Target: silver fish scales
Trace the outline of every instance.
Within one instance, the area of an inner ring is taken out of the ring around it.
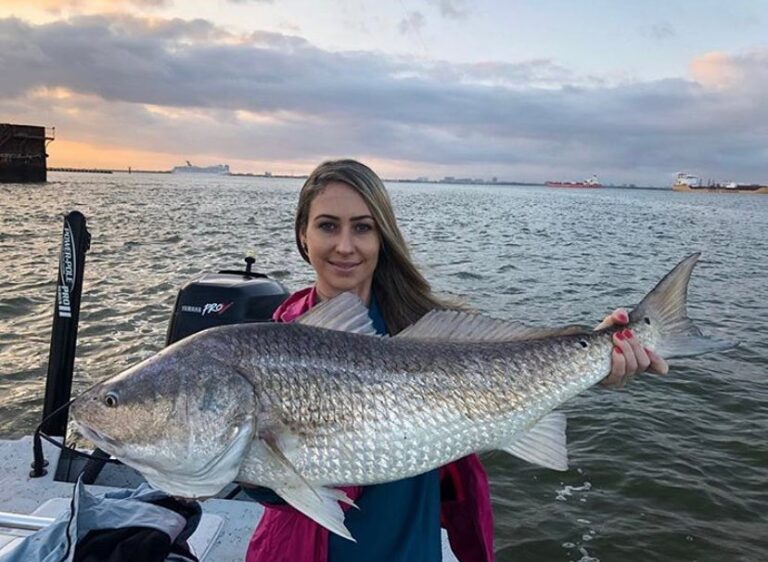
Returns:
[[[409,477],[438,467],[471,453],[497,449],[552,469],[567,470],[565,416],[553,409],[609,374],[613,328],[597,331],[578,326],[555,329],[531,329],[476,315],[435,310],[393,338],[375,337],[365,306],[348,293],[321,304],[293,324],[223,326],[195,334],[126,371],[88,390],[75,401],[71,412],[81,432],[101,448],[141,472],[150,483],[174,495],[199,498],[214,495],[230,482],[270,487],[290,504],[332,531],[350,539],[339,502],[352,502],[334,486],[375,484]],[[704,337],[688,318],[685,309],[688,281],[699,254],[683,259],[630,314],[630,326],[640,341],[667,359],[728,349],[733,345]]]
[[[254,394],[269,404],[279,404],[280,423],[287,431],[301,437],[303,447],[290,458],[296,470],[311,481],[323,484],[350,484],[386,482],[424,472],[444,458],[454,459],[499,445],[530,422],[605,376],[611,345],[610,335],[587,334],[554,340],[480,343],[381,339],[337,332],[318,334],[317,329],[296,325],[260,331],[253,343],[268,351],[252,356],[240,369],[253,374]],[[245,465],[240,473],[255,482],[265,482],[270,477],[254,463]],[[264,364],[263,357],[285,356],[287,360],[282,364]],[[307,360],[299,369],[290,358],[291,349]],[[228,332],[234,333],[243,328],[233,326]],[[589,342],[586,353],[580,342]]]

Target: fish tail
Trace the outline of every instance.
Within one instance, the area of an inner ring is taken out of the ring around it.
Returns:
[[[661,280],[652,291],[647,294],[640,304],[635,307],[630,314],[630,323],[639,322],[655,326],[660,335],[660,340],[655,347],[655,351],[664,358],[687,357],[734,348],[737,344],[704,336],[687,316],[687,291],[692,271],[701,254],[694,253],[684,259]]]

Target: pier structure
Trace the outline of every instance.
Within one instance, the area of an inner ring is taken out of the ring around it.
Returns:
[[[47,181],[47,155],[46,150],[48,143],[55,139],[55,128],[48,129],[41,126],[36,126],[0,123],[0,183],[18,183],[41,182]]]

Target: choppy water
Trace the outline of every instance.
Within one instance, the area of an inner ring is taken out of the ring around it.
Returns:
[[[389,186],[400,220],[418,262],[438,291],[463,296],[474,308],[537,325],[597,321],[615,307],[635,303],[677,261],[692,251],[704,252],[691,284],[689,311],[704,331],[737,339],[743,345],[730,353],[676,361],[668,377],[643,376],[625,391],[591,390],[568,404],[571,470],[564,474],[536,468],[498,452],[485,458],[492,480],[499,561],[606,561],[629,560],[677,561],[768,560],[768,313],[768,197],[617,190],[574,191],[529,187],[436,186],[399,184]],[[47,186],[0,185],[0,436],[28,434],[39,421],[47,359],[62,215],[76,208],[86,215],[93,242],[87,260],[74,391],[160,350],[178,286],[201,272],[237,267],[246,253],[255,253],[258,268],[295,289],[310,283],[312,270],[299,259],[293,244],[292,215],[300,182],[276,179],[54,174]]]

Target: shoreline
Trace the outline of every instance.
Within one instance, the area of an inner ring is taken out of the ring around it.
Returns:
[[[473,179],[448,179],[432,180],[421,178],[383,178],[384,183],[402,183],[448,185],[504,186],[509,187],[548,187],[542,182],[500,181],[489,181]],[[50,167],[47,171],[52,172],[102,174],[155,174],[172,175],[172,170],[139,170],[86,168]],[[265,179],[290,179],[303,180],[307,179],[309,175],[242,173],[219,174],[199,174],[204,176],[225,177],[245,177]],[[671,188],[656,186],[620,185],[603,184],[600,188],[635,190],[667,190]],[[190,174],[194,177],[198,174]]]

